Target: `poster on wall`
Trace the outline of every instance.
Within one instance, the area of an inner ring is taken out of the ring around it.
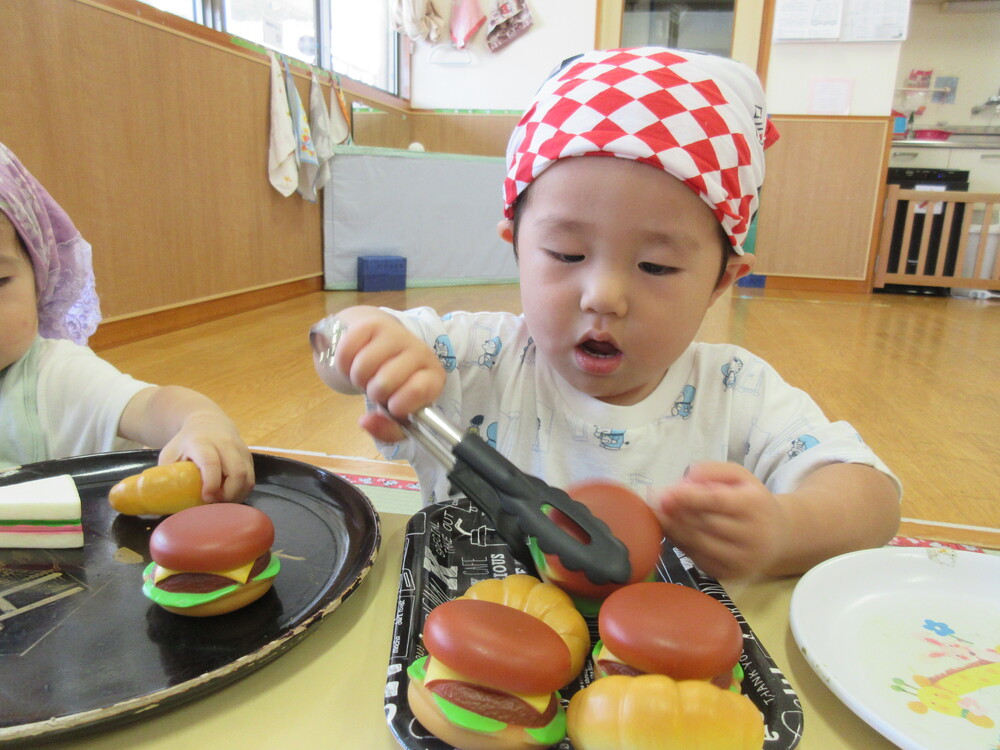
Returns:
[[[908,27],[910,0],[844,0],[844,15],[840,40],[865,42],[874,41],[902,41],[906,39]]]
[[[775,5],[774,28],[773,37],[775,41],[792,41],[813,40],[836,41],[841,33],[842,0],[777,0]]]
[[[815,78],[810,80],[808,114],[849,116],[853,94],[854,84],[854,78]]]
[[[777,42],[856,42],[901,41],[906,40],[908,25],[910,0],[776,0],[774,13],[773,40]]]

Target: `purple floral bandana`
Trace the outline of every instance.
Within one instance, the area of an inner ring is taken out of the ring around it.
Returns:
[[[92,264],[91,246],[82,237],[66,213],[5,145],[0,142],[0,209],[11,222],[26,246],[33,266],[37,290],[37,305],[40,335],[47,338],[65,338],[84,345],[96,329],[101,317]]]

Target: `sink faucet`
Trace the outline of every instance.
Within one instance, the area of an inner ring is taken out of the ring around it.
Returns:
[[[998,94],[990,97],[984,103],[975,106],[971,108],[971,115],[977,115],[985,111],[991,107],[996,107],[996,113],[1000,115],[1000,90]]]

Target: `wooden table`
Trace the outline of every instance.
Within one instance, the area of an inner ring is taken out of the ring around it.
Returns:
[[[406,515],[382,514],[383,544],[375,566],[358,590],[300,643],[272,663],[235,683],[192,703],[142,721],[88,735],[55,740],[43,746],[48,750],[118,750],[123,747],[141,750],[175,750],[179,748],[298,749],[325,748],[393,750],[399,746],[389,729],[383,713],[383,697]],[[727,584],[728,591],[798,694],[804,709],[804,735],[798,747],[808,750],[878,749],[895,747],[844,706],[816,676],[800,654],[788,626],[789,602],[796,578]]]

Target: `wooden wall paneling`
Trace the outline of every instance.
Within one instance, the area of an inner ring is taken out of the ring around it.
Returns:
[[[385,148],[406,149],[413,140],[413,120],[407,107],[397,106],[385,96],[374,98],[344,89],[344,94],[348,109],[351,114],[351,141],[354,145]]]
[[[105,317],[114,318],[322,274],[321,207],[296,195],[283,199],[266,180],[269,121],[269,78],[266,58],[223,50],[208,42],[108,9],[73,0],[40,0],[7,4],[4,9],[4,40],[0,56],[6,79],[0,93],[0,140],[8,145],[66,209],[93,248],[95,271]],[[309,79],[295,76],[302,100],[308,101]]]
[[[888,137],[888,119],[873,117],[834,117],[774,116],[781,138],[767,151],[767,172],[761,198],[756,246],[758,257],[755,273],[777,276],[865,281],[869,278],[869,257],[873,246],[878,217],[879,197],[884,179],[885,144]]]
[[[510,135],[520,118],[520,114],[458,113],[437,113],[417,110],[412,118],[414,139],[424,145],[427,151],[492,156],[504,156]]]
[[[407,115],[394,112],[374,109],[365,109],[352,111],[352,142],[356,145],[385,148],[400,149],[406,149],[413,140],[411,124],[411,118]]]

